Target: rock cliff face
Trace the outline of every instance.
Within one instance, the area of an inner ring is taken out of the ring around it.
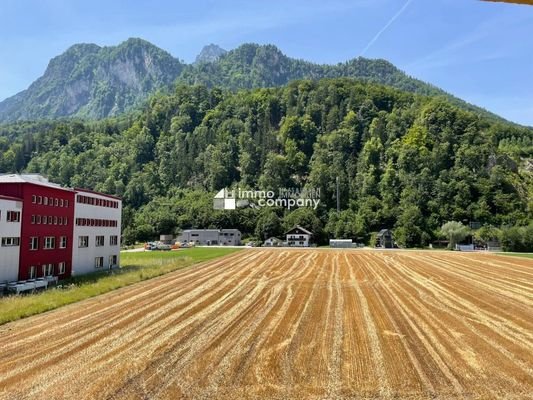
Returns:
[[[7,121],[62,117],[75,115],[80,117],[97,118],[116,115],[128,110],[142,102],[151,93],[158,89],[169,87],[182,70],[183,65],[168,53],[141,39],[130,39],[117,46],[109,47],[100,47],[94,44],[78,44],[71,47],[63,54],[51,60],[43,76],[38,79],[27,89],[0,103],[0,121]]]
[[[217,61],[220,57],[227,53],[227,51],[223,49],[219,46],[214,44],[210,44],[203,47],[203,48],[196,58],[195,60],[195,64],[204,63],[208,63]]]

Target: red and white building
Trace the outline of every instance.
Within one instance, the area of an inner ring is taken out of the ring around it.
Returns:
[[[0,195],[0,282],[5,281],[14,281],[18,279],[18,271],[20,247],[21,225],[22,199],[13,197]]]
[[[21,206],[19,219],[20,231],[18,243],[18,262],[14,258],[5,265],[2,260],[0,275],[0,280],[12,280],[15,266],[18,272],[16,279],[23,280],[53,276],[63,279],[71,276],[74,271],[78,274],[96,271],[94,257],[92,271],[87,268],[87,253],[79,252],[79,241],[75,221],[76,212],[91,222],[89,235],[96,236],[96,228],[107,219],[100,206],[87,211],[82,203],[77,203],[77,195],[85,196],[89,192],[78,189],[70,189],[50,182],[39,174],[6,174],[0,176],[0,195],[17,200]],[[118,231],[101,231],[105,241],[114,243],[115,239],[109,239],[110,235],[117,235],[117,245],[108,250],[107,261],[115,254],[118,262],[120,231],[120,220],[121,200],[113,197],[114,202],[119,204],[114,209],[120,212],[113,214]],[[0,219],[0,237],[15,237],[13,231],[14,226]],[[92,192],[94,197],[110,199],[109,196]],[[98,257],[102,249],[98,248],[90,256]],[[14,205],[6,203],[6,208]],[[13,257],[13,249],[9,257]],[[4,199],[8,202],[15,200]],[[5,273],[6,279],[2,279]]]

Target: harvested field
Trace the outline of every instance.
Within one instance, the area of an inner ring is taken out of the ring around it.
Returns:
[[[215,399],[270,398],[296,399],[300,398],[519,399],[531,398],[533,391],[533,260],[492,255],[443,252],[251,249],[131,286],[51,312],[0,327],[0,399],[168,399],[191,398]]]

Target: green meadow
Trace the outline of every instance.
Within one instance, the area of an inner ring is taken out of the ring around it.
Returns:
[[[92,297],[109,292],[116,289],[149,279],[199,263],[230,254],[241,250],[234,248],[195,248],[163,252],[159,251],[145,252],[121,252],[121,268],[110,271],[104,271],[71,278],[60,282],[57,287],[49,290],[32,294],[16,295],[0,297],[0,324],[2,324],[47,311]]]

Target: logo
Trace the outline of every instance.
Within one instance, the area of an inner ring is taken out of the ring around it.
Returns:
[[[236,210],[236,200],[234,196],[234,192],[232,189],[231,191],[225,188],[221,190],[215,195],[214,200],[214,209],[219,210]]]
[[[237,188],[233,189],[223,188],[214,197],[213,204],[214,210],[234,210],[240,208],[284,207],[290,210],[295,208],[304,207],[311,207],[316,210],[320,202],[320,189],[308,188],[303,189],[295,188],[280,188],[277,192],[272,190],[267,191],[261,190],[254,190]]]

